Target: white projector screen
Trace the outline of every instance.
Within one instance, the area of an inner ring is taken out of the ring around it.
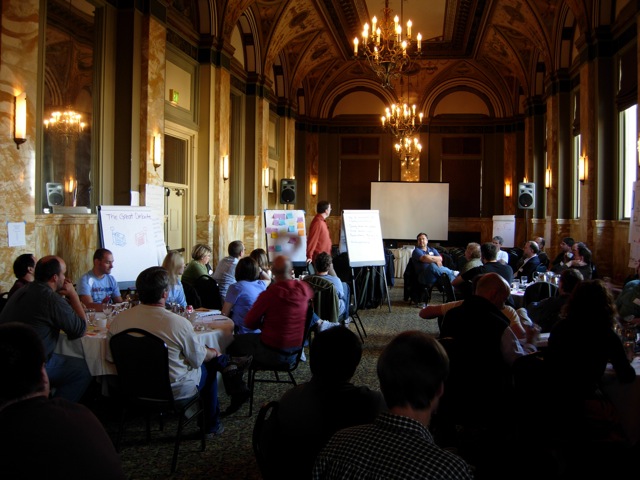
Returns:
[[[386,182],[371,182],[371,210],[379,210],[382,235],[383,239],[408,240],[414,240],[419,232],[425,232],[432,241],[448,241],[448,233],[449,183]]]

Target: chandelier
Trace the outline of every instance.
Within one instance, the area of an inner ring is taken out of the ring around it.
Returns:
[[[423,117],[423,113],[416,114],[416,106],[415,104],[410,107],[406,104],[400,105],[393,104],[390,108],[385,108],[385,114],[381,118],[382,126],[396,138],[406,137],[410,137],[419,129],[422,124]]]
[[[76,139],[83,131],[86,125],[82,120],[82,115],[72,110],[69,106],[65,111],[54,111],[49,118],[44,120],[44,125],[46,130],[51,133],[65,138],[65,139],[68,146],[70,139]]]
[[[395,145],[395,149],[399,154],[402,166],[408,169],[415,163],[419,161],[422,147],[417,136],[412,138],[408,137],[402,137]]]
[[[397,15],[392,18],[392,10],[389,6],[389,0],[385,0],[385,6],[382,12],[382,18],[379,23],[375,15],[371,20],[371,30],[366,22],[362,32],[362,41],[354,37],[354,58],[366,58],[371,68],[381,80],[383,88],[392,88],[391,80],[397,78],[410,67],[414,59],[422,55],[422,36],[419,32],[414,43],[412,36],[412,23],[409,19],[406,24],[406,32],[402,32],[401,20]],[[401,17],[402,15],[403,5],[401,0]]]

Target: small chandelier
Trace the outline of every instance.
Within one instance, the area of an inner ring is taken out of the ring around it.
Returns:
[[[400,23],[401,19],[397,15],[392,18],[392,10],[389,6],[389,1],[385,0],[385,6],[382,13],[382,19],[379,23],[375,15],[371,20],[371,30],[368,23],[363,26],[361,45],[358,37],[354,38],[354,58],[366,58],[371,68],[381,80],[383,88],[392,88],[391,80],[397,78],[410,67],[414,59],[422,55],[422,36],[419,32],[414,43],[412,37],[412,23],[409,19],[406,24],[407,28],[404,36]],[[401,0],[401,17],[403,5]]]
[[[422,111],[416,116],[416,106],[415,104],[410,107],[406,104],[400,105],[392,104],[390,108],[385,108],[385,114],[381,118],[382,126],[396,138],[409,137],[413,135],[422,125],[423,115]]]
[[[400,157],[402,166],[408,169],[413,165],[420,160],[420,155],[422,147],[417,136],[412,138],[408,137],[403,137],[395,144],[395,148]]]
[[[82,132],[83,132],[86,125],[82,120],[82,115],[72,110],[69,106],[65,111],[54,111],[49,118],[44,120],[45,129],[55,135],[64,137],[68,146],[70,139],[77,139]]]

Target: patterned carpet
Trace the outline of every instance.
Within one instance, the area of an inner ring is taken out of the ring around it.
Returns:
[[[206,450],[200,453],[198,440],[182,440],[177,472],[172,477],[178,479],[261,479],[252,449],[251,438],[253,426],[259,406],[266,402],[279,398],[289,386],[285,385],[257,384],[253,417],[248,417],[248,404],[235,414],[223,420],[225,431],[221,436],[207,442]],[[424,321],[418,317],[418,308],[403,301],[403,285],[401,279],[396,279],[396,285],[390,289],[391,313],[386,303],[380,308],[363,310],[359,312],[368,334],[365,341],[362,361],[353,379],[354,383],[368,386],[374,389],[379,388],[375,370],[379,353],[394,335],[406,330],[418,329],[437,334],[437,325],[435,320]],[[168,420],[163,433],[159,431],[157,423],[152,424],[152,442],[146,446],[143,420],[133,418],[128,422],[121,450],[121,455],[124,471],[132,479],[154,479],[168,477],[173,450],[172,436],[175,431],[176,421]],[[96,401],[91,407],[103,422],[110,435],[115,439],[119,414],[116,407],[107,400],[103,398]],[[309,363],[301,363],[294,375],[299,383],[310,379]],[[221,393],[221,403],[224,410],[229,400],[225,393]],[[196,431],[196,427],[188,425],[187,433]],[[439,294],[434,294],[434,303],[441,299]]]

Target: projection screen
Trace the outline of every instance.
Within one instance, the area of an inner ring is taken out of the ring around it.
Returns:
[[[382,235],[383,239],[407,240],[414,239],[419,232],[424,232],[428,234],[430,240],[437,241],[448,241],[449,183],[386,182],[371,182],[371,210],[379,210]]]

